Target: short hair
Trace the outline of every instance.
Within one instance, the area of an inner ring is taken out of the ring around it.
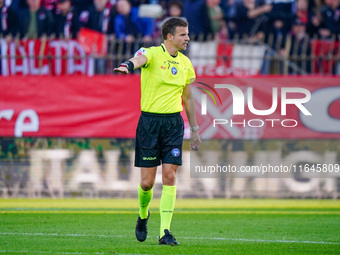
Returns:
[[[168,4],[168,8],[173,7],[171,6],[176,6],[180,8],[182,10],[183,9],[183,5],[182,2],[181,2],[177,0],[171,0]]]
[[[165,41],[167,38],[167,34],[169,33],[173,35],[175,35],[176,29],[178,27],[188,27],[188,23],[185,19],[177,17],[172,17],[168,19],[162,24],[162,36]]]

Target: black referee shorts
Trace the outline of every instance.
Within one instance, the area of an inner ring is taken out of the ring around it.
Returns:
[[[182,149],[184,130],[184,123],[180,113],[166,114],[159,114],[142,112],[138,124],[136,134],[135,163],[135,167],[153,167],[158,166],[163,163],[182,165]]]

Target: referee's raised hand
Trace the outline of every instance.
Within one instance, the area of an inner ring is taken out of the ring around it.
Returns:
[[[113,70],[114,72],[128,74],[129,72],[127,67],[125,66],[119,66],[118,68],[114,68]]]
[[[117,72],[127,74],[132,72],[133,70],[142,66],[146,63],[147,59],[144,55],[136,55],[136,56],[122,63],[121,63],[119,67],[113,69],[114,72]]]

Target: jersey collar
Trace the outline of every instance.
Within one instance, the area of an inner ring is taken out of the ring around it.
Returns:
[[[177,56],[172,56],[167,50],[163,42],[161,45],[163,51],[169,55],[170,57],[175,58],[180,54],[179,53],[179,51],[177,55]]]

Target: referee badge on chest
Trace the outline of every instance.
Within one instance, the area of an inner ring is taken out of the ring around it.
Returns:
[[[177,73],[177,69],[174,67],[171,68],[171,73],[174,75],[178,74]]]

